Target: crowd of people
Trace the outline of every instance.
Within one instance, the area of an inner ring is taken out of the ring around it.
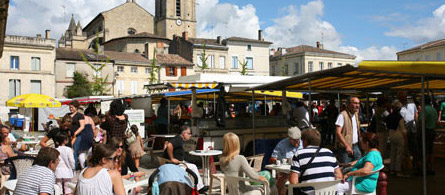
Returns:
[[[417,173],[422,168],[420,145],[421,141],[421,119],[424,114],[425,126],[427,173],[434,174],[433,165],[433,145],[436,125],[445,115],[441,106],[439,114],[433,106],[430,96],[425,96],[425,107],[421,107],[408,99],[406,93],[400,92],[396,100],[391,101],[383,96],[379,97],[371,112],[372,116],[367,130],[361,130],[363,107],[358,97],[348,97],[345,106],[339,110],[335,105],[335,101],[324,102],[322,107],[312,103],[309,109],[303,102],[295,102],[295,106],[282,108],[276,104],[270,112],[264,105],[259,109],[267,113],[288,111],[288,120],[294,126],[288,129],[288,137],[280,141],[273,150],[270,162],[285,161],[291,164],[290,173],[278,173],[275,181],[265,172],[256,173],[249,165],[245,157],[240,154],[240,141],[237,135],[230,132],[223,136],[223,152],[219,159],[221,171],[230,176],[246,176],[250,178],[269,181],[271,188],[278,194],[283,195],[287,192],[286,182],[293,184],[337,180],[344,180],[337,186],[339,194],[348,193],[352,187],[351,177],[364,176],[355,183],[355,189],[365,193],[373,192],[377,185],[378,173],[370,174],[383,168],[383,162],[388,152],[390,160],[389,173],[402,177]],[[90,105],[83,114],[78,101],[70,102],[70,113],[61,118],[57,128],[50,130],[40,143],[41,148],[32,167],[18,177],[16,192],[21,194],[52,193],[56,183],[64,194],[125,194],[122,179],[133,179],[137,181],[146,174],[138,171],[140,157],[144,155],[143,142],[136,125],[129,125],[128,116],[124,114],[125,106],[121,101],[116,100],[111,103],[109,112],[102,116],[97,114],[96,110]],[[174,164],[183,163],[198,176],[197,187],[201,193],[207,191],[200,176],[197,165],[184,150],[184,143],[191,138],[191,130],[188,125],[192,111],[180,103],[172,114],[176,116],[180,127],[177,136],[168,140],[165,144],[163,157]],[[0,162],[18,154],[13,150],[22,150],[21,146],[11,144],[10,129],[3,125],[0,137]],[[158,132],[166,134],[168,125],[166,100],[163,99],[157,113],[157,122]],[[262,192],[260,187],[240,184],[240,192],[247,193]],[[72,182],[77,170],[78,174],[74,193],[68,186],[68,182]],[[302,193],[311,194],[313,190],[304,188],[295,190],[297,194]],[[403,165],[412,155],[411,167]],[[10,174],[10,169],[2,167],[2,174]],[[197,107],[205,114],[205,110],[201,105]],[[133,137],[129,139],[128,128]],[[390,151],[386,152],[389,144]]]
[[[122,179],[132,179],[139,181],[146,173],[138,171],[140,157],[145,154],[143,148],[143,142],[136,125],[129,126],[128,116],[124,112],[126,107],[122,101],[116,100],[110,104],[110,110],[104,115],[98,115],[96,109],[91,103],[83,113],[78,101],[70,101],[70,112],[61,117],[56,128],[52,128],[40,141],[41,148],[35,158],[33,166],[17,177],[16,194],[54,194],[54,184],[57,184],[61,190],[61,194],[125,194]],[[0,162],[4,163],[6,159],[19,155],[23,155],[23,151],[27,150],[26,145],[18,145],[8,126],[2,124],[0,138]],[[2,174],[7,175],[11,174],[10,166],[2,166]],[[69,186],[71,182],[76,183],[75,193]],[[129,130],[134,138],[129,140]],[[135,192],[139,192],[142,188],[134,188]]]

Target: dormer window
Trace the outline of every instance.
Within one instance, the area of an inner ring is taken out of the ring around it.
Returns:
[[[128,30],[128,34],[131,35],[132,35],[136,34],[136,30],[133,28],[129,28]]]

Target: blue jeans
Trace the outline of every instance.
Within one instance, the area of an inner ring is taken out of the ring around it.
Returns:
[[[353,161],[358,160],[361,158],[361,152],[358,146],[359,145],[355,145],[353,146],[352,147],[353,153],[353,157],[352,158],[348,156],[348,153],[346,152],[346,148],[340,148],[337,150],[338,154],[338,161],[341,163],[349,163]]]
[[[79,170],[80,169],[79,164],[79,159],[78,161],[79,153],[79,149],[81,141],[82,136],[78,135],[77,137],[76,135],[76,140],[73,146],[74,152],[75,168],[77,170]]]

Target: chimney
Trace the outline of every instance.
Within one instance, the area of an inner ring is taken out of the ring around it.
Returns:
[[[158,40],[156,47],[156,48],[163,49],[164,47],[164,46],[163,42],[159,41]]]
[[[37,38],[41,38],[43,36],[41,34],[37,34],[36,36]]]
[[[316,43],[317,48],[322,49],[323,49],[323,44],[321,44],[318,40]]]
[[[50,37],[50,30],[45,30],[45,39],[49,39]]]
[[[188,33],[189,32],[185,31],[182,33],[182,37],[186,40],[188,40]]]
[[[270,55],[274,55],[275,53],[275,49],[273,48],[271,49],[270,50]]]
[[[263,34],[262,30],[259,30],[258,33],[258,40],[260,41],[264,41]]]
[[[217,38],[216,42],[219,44],[221,44],[221,36],[217,36]]]

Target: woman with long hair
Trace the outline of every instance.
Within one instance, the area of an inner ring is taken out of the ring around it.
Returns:
[[[361,148],[365,151],[365,155],[357,161],[352,162],[349,164],[353,166],[350,172],[343,175],[344,184],[338,184],[338,190],[339,194],[342,194],[351,191],[352,179],[350,176],[359,176],[362,178],[360,180],[356,179],[355,188],[359,191],[365,193],[370,193],[376,190],[379,173],[369,174],[373,171],[380,169],[383,165],[383,161],[380,153],[378,149],[379,145],[379,140],[378,136],[374,133],[368,132],[364,132],[366,133],[361,133],[362,139],[360,142]]]
[[[142,157],[145,153],[143,149],[143,142],[142,138],[139,133],[138,128],[136,125],[132,125],[130,128],[132,132],[136,137],[136,140],[132,143],[130,144],[129,149],[131,156],[134,160],[136,168],[139,168],[140,161],[141,155]]]
[[[122,179],[119,172],[113,169],[114,163],[117,159],[116,153],[116,149],[109,145],[99,144],[94,148],[92,156],[89,160],[89,167],[88,167],[81,171],[77,185],[76,189],[75,194],[82,195],[107,195],[109,194],[124,195],[125,191]]]
[[[7,142],[7,136],[3,135],[5,134],[0,133],[0,164],[3,165],[5,160],[11,157],[16,156],[18,155],[16,154],[15,154],[11,146]],[[1,171],[3,175],[10,175],[11,171],[10,172],[10,167],[6,166],[1,166]]]
[[[224,144],[222,157],[220,159],[220,164],[222,172],[227,175],[232,176],[239,177],[243,177],[243,173],[245,173],[247,177],[254,179],[266,180],[265,178],[259,175],[253,169],[249,164],[246,159],[243,155],[239,155],[240,150],[240,146],[239,139],[237,135],[231,132],[225,134],[223,138]],[[260,192],[257,186],[249,186],[244,184],[244,182],[240,182],[239,187],[240,192],[245,193],[256,191]]]
[[[78,158],[79,154],[79,150],[81,143],[81,138],[82,138],[81,134],[84,129],[85,125],[85,119],[84,115],[78,112],[80,105],[80,103],[76,100],[75,100],[71,102],[70,103],[69,107],[71,112],[70,115],[72,119],[72,122],[70,128],[72,139],[71,143],[73,147],[74,151],[74,157],[75,161],[76,169],[79,169],[78,164],[79,163]]]

